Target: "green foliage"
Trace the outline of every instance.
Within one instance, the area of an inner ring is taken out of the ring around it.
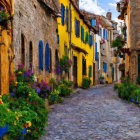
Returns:
[[[120,98],[124,99],[125,100],[129,100],[135,103],[139,103],[140,105],[140,88],[136,85],[132,84],[129,82],[129,78],[127,77],[125,77],[123,83],[116,83],[114,86],[114,90],[117,90]]]
[[[111,46],[111,48],[115,48],[118,47],[116,48],[121,49],[123,47],[124,43],[123,41],[124,41],[122,37],[120,36],[119,36],[115,39],[117,40],[112,41]]]
[[[86,77],[84,77],[83,80],[82,87],[86,89],[90,87],[91,81],[91,80]]]
[[[140,77],[136,77],[138,78],[136,80],[138,85],[140,85]]]
[[[33,140],[35,140],[42,136],[44,134],[47,120],[48,116],[48,112],[45,106],[45,102],[44,99],[40,98],[36,92],[35,94],[35,90],[34,90],[29,87],[23,85],[24,87],[25,88],[20,88],[23,86],[19,86],[18,92],[20,97],[16,96],[14,98],[10,95],[6,95],[2,96],[2,104],[0,104],[0,114],[3,114],[2,116],[0,115],[0,126],[2,126],[6,123],[9,125],[8,136],[10,140],[17,140],[21,134],[21,130],[25,127],[27,128],[27,134],[24,134],[24,138],[27,140],[35,139]],[[30,125],[30,126],[27,125],[31,124]],[[26,93],[29,92],[28,94]]]
[[[49,102],[49,104],[60,103],[62,102],[62,98],[60,96],[60,91],[59,90],[55,90],[52,92],[51,93],[48,98]]]
[[[9,16],[9,14],[5,9],[1,8],[0,11],[0,22],[7,20],[8,20]]]

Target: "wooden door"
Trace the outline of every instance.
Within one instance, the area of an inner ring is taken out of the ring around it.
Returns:
[[[74,56],[73,59],[73,78],[74,88],[76,88],[78,86],[77,81],[77,57]]]

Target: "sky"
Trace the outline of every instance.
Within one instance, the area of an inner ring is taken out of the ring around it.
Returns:
[[[117,18],[119,14],[116,10],[116,3],[121,0],[80,0],[80,9],[84,9],[89,12],[96,13],[94,14],[102,15],[106,16],[106,14],[108,11],[112,12],[112,19],[118,22],[119,22]]]

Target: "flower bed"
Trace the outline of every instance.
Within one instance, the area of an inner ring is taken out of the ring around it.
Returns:
[[[30,69],[25,69],[23,65],[22,64],[18,64],[18,68],[15,72],[15,76],[10,76],[12,77],[10,82],[9,95],[6,95],[0,96],[0,138],[1,138],[6,135],[8,140],[13,140],[22,139],[29,140],[33,139],[34,140],[38,139],[44,134],[47,120],[48,118],[48,111],[45,104],[45,100],[48,99],[49,104],[59,103],[63,101],[63,97],[69,96],[72,91],[74,91],[72,87],[73,83],[66,80],[60,80],[52,78],[51,82],[49,84],[43,81],[38,81],[34,82],[34,76],[35,78],[33,71]]]
[[[125,79],[123,83],[116,83],[114,86],[114,90],[118,91],[118,96],[123,99],[126,100],[127,100],[134,103],[139,104],[140,104],[140,87],[136,86],[138,85],[131,84],[128,80],[127,78],[127,80]]]

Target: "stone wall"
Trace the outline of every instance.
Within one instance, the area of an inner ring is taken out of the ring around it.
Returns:
[[[130,23],[128,27],[128,28],[130,31],[130,42],[127,43],[130,44],[131,51],[130,62],[130,77],[132,82],[136,82],[136,79],[138,75],[138,52],[140,49],[140,14],[139,16],[140,10],[140,1],[138,0],[130,0],[130,10],[128,14],[130,22],[128,23]]]
[[[14,19],[13,23],[14,31],[14,43],[15,63],[15,68],[17,64],[17,63],[22,61],[21,60],[21,43],[22,45],[21,39],[21,35],[25,36],[24,37],[25,49],[25,66],[29,68],[29,50],[30,42],[32,42],[33,50],[33,69],[36,75],[40,77],[40,79],[47,80],[49,80],[50,75],[54,76],[55,65],[55,50],[57,49],[59,53],[59,46],[57,43],[57,32],[58,28],[57,23],[57,18],[52,14],[44,10],[40,4],[38,0],[16,0],[15,2]],[[51,49],[52,55],[52,75],[49,72],[45,71],[45,48],[46,42],[48,42]],[[42,71],[39,70],[38,57],[38,48],[39,40],[43,40],[43,50],[44,56],[43,60],[44,66],[43,65],[44,70]]]

